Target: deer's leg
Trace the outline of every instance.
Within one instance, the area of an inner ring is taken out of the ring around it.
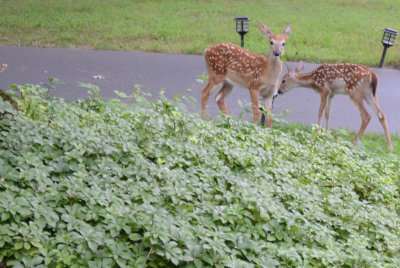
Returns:
[[[377,115],[382,126],[383,126],[385,134],[387,141],[387,145],[390,151],[394,150],[393,149],[390,136],[388,125],[385,113],[384,113],[380,107],[378,100],[378,96],[376,94],[374,98],[373,94],[372,96],[372,92],[369,93],[368,92],[365,98],[365,99],[367,102],[373,109]]]
[[[259,90],[254,89],[250,89],[250,95],[252,104],[253,116],[253,120],[256,125],[258,124],[259,119],[260,115],[259,106]]]
[[[321,98],[320,106],[319,110],[318,119],[318,125],[321,126],[321,123],[322,115],[324,111],[326,106],[327,100],[329,94],[329,90],[326,90],[322,89],[320,94]]]
[[[325,111],[326,127],[327,132],[329,130],[330,116],[333,102],[335,95],[331,94],[332,95],[329,95],[326,108]]]
[[[362,119],[362,123],[358,133],[353,143],[356,145],[363,134],[365,130],[371,119],[371,117],[369,113],[367,111],[363,103],[363,99],[362,98],[358,98],[355,96],[351,97],[351,98],[354,103],[356,107],[359,111]]]
[[[273,98],[273,96],[269,96],[271,97],[263,98],[263,104],[266,110],[270,112],[272,112]],[[272,118],[268,116],[266,116],[266,124],[268,128],[271,128],[272,126]]]
[[[205,120],[205,111],[208,100],[210,95],[219,85],[220,84],[216,82],[212,79],[209,79],[208,83],[205,86],[202,90],[201,97],[201,119],[204,120]]]
[[[225,98],[229,95],[233,88],[233,85],[225,81],[222,87],[217,94],[216,93],[215,99],[220,110],[223,110],[226,115],[228,115],[228,111],[225,102]]]

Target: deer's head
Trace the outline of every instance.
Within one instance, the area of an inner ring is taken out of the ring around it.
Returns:
[[[276,34],[272,33],[268,27],[259,22],[259,27],[262,34],[268,38],[270,42],[269,55],[270,58],[275,58],[273,59],[279,60],[281,55],[283,55],[284,51],[284,49],[287,37],[289,36],[291,32],[291,28],[290,24],[286,26],[282,34]]]
[[[301,62],[300,61],[296,68],[294,72],[286,62],[286,64],[288,72],[284,75],[282,81],[278,90],[278,94],[282,94],[297,86],[297,76],[302,72],[304,68],[304,64]]]

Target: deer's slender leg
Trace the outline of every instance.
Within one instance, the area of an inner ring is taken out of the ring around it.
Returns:
[[[205,120],[205,111],[208,100],[211,93],[221,84],[212,79],[209,79],[208,83],[205,86],[202,90],[201,97],[201,119],[204,120]]]
[[[326,127],[327,132],[329,130],[330,120],[331,111],[333,102],[335,96],[336,95],[332,94],[330,96],[329,94],[327,105],[325,111]]]
[[[225,101],[225,98],[229,95],[233,88],[233,85],[225,81],[223,84],[222,88],[219,90],[215,97],[215,99],[220,110],[223,110],[226,115],[228,115],[228,112]]]
[[[258,124],[259,116],[260,118],[259,103],[259,90],[254,89],[250,89],[250,95],[252,104],[253,116],[253,120],[256,125]]]
[[[362,121],[361,126],[357,135],[353,143],[356,144],[357,144],[364,132],[371,119],[371,117],[369,113],[367,111],[363,103],[363,99],[355,98],[354,96],[350,96],[350,97],[358,110],[359,110],[361,117]]]
[[[327,99],[329,95],[330,91],[329,89],[327,90],[323,88],[322,88],[320,93],[321,99],[319,110],[318,119],[318,125],[321,126],[322,115],[325,109],[327,101]]]
[[[272,96],[265,98],[263,98],[263,104],[266,110],[270,112],[272,112],[273,98],[273,94]],[[268,128],[271,128],[272,126],[272,118],[268,116],[266,116],[266,124]]]
[[[377,95],[373,96],[371,91],[370,93],[365,96],[365,99],[367,102],[372,108],[378,117],[381,124],[384,130],[385,135],[387,140],[387,145],[390,151],[392,151],[393,147],[391,141],[390,134],[386,117],[386,115],[382,110],[380,107],[378,100],[378,96]]]

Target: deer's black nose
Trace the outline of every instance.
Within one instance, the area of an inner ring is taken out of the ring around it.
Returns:
[[[275,50],[273,53],[274,56],[277,57],[281,55],[281,52],[279,50]]]

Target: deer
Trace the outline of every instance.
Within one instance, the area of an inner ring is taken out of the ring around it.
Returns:
[[[356,145],[360,139],[371,119],[371,117],[364,105],[364,100],[370,105],[378,117],[380,122],[383,127],[386,138],[389,151],[393,150],[387,122],[386,116],[380,107],[377,94],[378,81],[378,77],[375,72],[363,65],[350,63],[326,63],[321,65],[311,72],[303,73],[304,65],[301,61],[294,71],[286,64],[288,72],[284,75],[278,90],[279,95],[283,94],[296,87],[300,87],[311,88],[320,94],[321,99],[318,116],[318,125],[321,126],[322,113],[325,111],[326,129],[329,132],[329,120],[333,102],[335,95],[340,94],[347,94],[358,110],[361,116],[362,121],[361,126],[353,143]]]
[[[234,86],[237,86],[249,89],[252,106],[253,116],[254,123],[257,125],[260,117],[259,104],[259,96],[261,95],[263,104],[266,110],[271,112],[274,93],[276,93],[282,71],[282,62],[279,57],[283,55],[286,41],[291,32],[291,25],[287,25],[282,34],[275,34],[266,26],[259,21],[259,28],[262,34],[269,39],[270,44],[268,57],[258,55],[236,45],[229,43],[219,43],[206,49],[204,54],[207,71],[209,76],[208,81],[202,90],[201,97],[201,118],[205,121],[205,109],[210,95],[215,89],[220,88],[215,97],[216,102],[220,110],[228,116],[228,111],[225,103],[225,99],[231,92]],[[272,119],[267,116],[267,127],[272,128]]]

